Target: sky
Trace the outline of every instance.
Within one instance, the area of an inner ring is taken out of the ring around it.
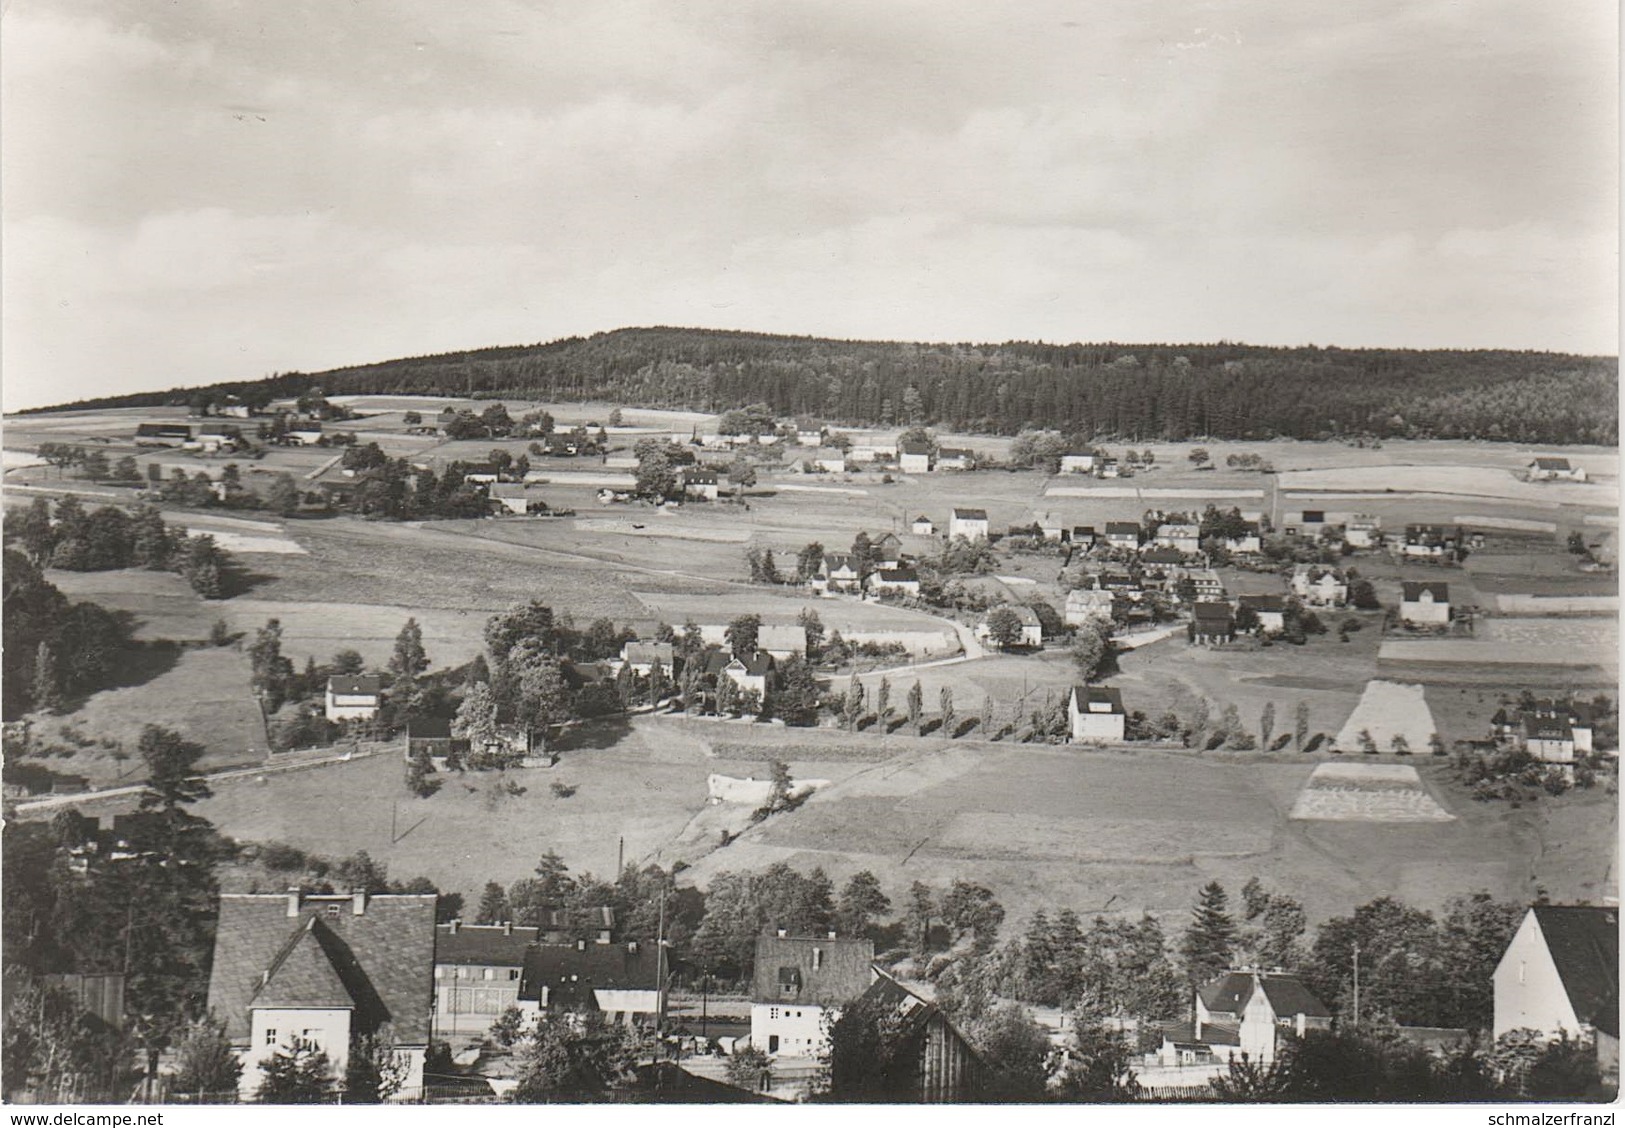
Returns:
[[[1610,0],[1033,0],[720,3],[514,0],[9,0],[0,19],[0,393],[7,408],[657,324],[884,339],[1193,342],[1618,351],[1619,18]]]

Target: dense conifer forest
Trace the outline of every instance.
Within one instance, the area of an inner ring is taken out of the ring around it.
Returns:
[[[1008,434],[1039,426],[1124,440],[1316,438],[1363,434],[1385,437],[1480,439],[1548,444],[1617,442],[1617,362],[1611,358],[1533,352],[1263,347],[1228,343],[1185,345],[1003,343],[994,345],[843,341],[739,332],[656,327],[628,329],[547,343],[400,359],[316,373],[285,373],[263,380],[82,401],[79,408],[201,403],[230,392],[246,398],[295,395],[317,385],[328,394],[382,393],[609,401],[620,405],[717,411],[762,401],[783,414],[810,414],[840,426],[926,423],[953,430]]]

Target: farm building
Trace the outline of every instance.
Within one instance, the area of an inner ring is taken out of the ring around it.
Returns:
[[[1074,545],[1082,547],[1086,549],[1094,546],[1098,539],[1098,533],[1094,525],[1076,525],[1071,528],[1069,535],[1070,542]]]
[[[1133,522],[1106,522],[1104,529],[1104,541],[1109,548],[1136,550],[1140,546],[1142,530],[1140,524]]]
[[[938,452],[936,464],[938,470],[970,470],[975,468],[975,454],[968,448],[955,448],[943,447]]]
[[[1423,625],[1448,625],[1450,618],[1449,584],[1440,582],[1407,582],[1402,583],[1402,598],[1400,608],[1401,621],[1408,624]]]
[[[1572,764],[1575,758],[1576,744],[1574,731],[1566,719],[1556,716],[1526,712],[1521,715],[1518,736],[1519,745],[1535,759],[1547,763]]]
[[[501,475],[496,466],[490,463],[470,463],[463,466],[463,483],[470,484],[488,485],[500,481]]]
[[[1282,1035],[1299,1038],[1310,1030],[1328,1030],[1333,1023],[1330,1011],[1295,974],[1237,969],[1196,990],[1191,1022],[1165,1023],[1158,1063],[1167,1066],[1224,1063],[1245,1053],[1252,1062],[1273,1063],[1284,1043]]]
[[[1583,468],[1572,465],[1568,458],[1540,456],[1532,460],[1527,467],[1529,481],[1539,481],[1562,480],[1583,482],[1587,480],[1587,474]]]
[[[635,674],[647,677],[655,664],[659,664],[668,675],[672,674],[674,662],[674,644],[667,642],[630,641],[623,645],[618,666],[630,666]]]
[[[1092,474],[1095,469],[1096,460],[1092,453],[1068,452],[1061,456],[1059,469],[1062,474]]]
[[[811,447],[818,447],[823,444],[827,431],[823,423],[814,418],[803,416],[795,420],[796,440],[799,445]]]
[[[1255,555],[1262,552],[1261,536],[1259,523],[1254,520],[1245,523],[1240,535],[1225,538],[1224,545],[1229,552],[1236,555]]]
[[[1379,547],[1381,543],[1381,518],[1374,515],[1364,514],[1353,514],[1345,526],[1344,535],[1346,543],[1355,548],[1370,548]]]
[[[1114,458],[1107,458],[1099,461],[1099,472],[1102,478],[1118,478],[1122,472],[1119,461]]]
[[[763,623],[758,632],[758,647],[778,660],[784,660],[794,655],[806,655],[806,632],[804,627],[797,623]]]
[[[204,423],[199,426],[196,441],[197,448],[207,453],[214,453],[224,450],[236,450],[242,443],[241,429],[237,426],[223,423]]]
[[[135,432],[134,441],[137,446],[150,446],[179,447],[192,441],[192,429],[189,425],[158,423],[139,423]]]
[[[1538,904],[1528,910],[1494,972],[1493,1037],[1518,1029],[1534,1029],[1550,1037],[1593,1038],[1603,1079],[1617,1085],[1619,1025],[1618,960],[1618,907]]]
[[[439,1038],[451,1033],[483,1034],[504,1010],[519,1003],[520,979],[529,947],[539,939],[542,931],[534,927],[516,927],[510,922],[501,924],[471,925],[455,920],[437,926],[434,956],[434,1029]]]
[[[895,533],[887,533],[871,542],[876,566],[882,568],[898,568],[902,561],[902,541]]]
[[[407,721],[405,757],[408,761],[421,754],[429,756],[436,769],[444,770],[453,755],[467,756],[470,747],[469,740],[454,738],[450,718],[412,718]]]
[[[1063,615],[1064,620],[1068,625],[1079,626],[1092,622],[1110,623],[1115,599],[1111,592],[1103,590],[1076,589],[1067,593]]]
[[[869,588],[871,592],[907,595],[918,595],[920,590],[919,578],[915,568],[882,568],[871,576]]]
[[[415,1098],[423,1083],[423,1064],[432,1030],[436,895],[305,895],[295,891],[284,894],[221,894],[207,1003],[243,1065],[238,1087],[245,1100],[261,1085],[263,1062],[277,1051],[300,1043],[325,1052],[336,1076],[344,1077],[352,1039],[388,1031],[393,1040],[389,1048],[405,1060],[405,1080],[395,1099]]]
[[[1572,701],[1538,699],[1529,712],[1541,718],[1559,719],[1568,725],[1574,737],[1574,751],[1582,756],[1593,753],[1593,711],[1589,705]]]
[[[809,460],[814,469],[820,472],[835,473],[844,473],[846,469],[846,456],[844,451],[837,447],[825,447],[817,449]]]
[[[290,445],[313,446],[320,444],[324,437],[324,430],[321,422],[306,420],[290,425],[283,437],[283,443]]]
[[[989,533],[989,518],[985,509],[956,507],[951,510],[949,537],[965,537],[968,541],[987,537]]]
[[[856,561],[850,553],[825,552],[818,577],[813,584],[816,589],[832,591],[859,591],[862,587],[862,577]]]
[[[1338,607],[1347,603],[1349,587],[1346,577],[1340,570],[1319,565],[1301,564],[1295,566],[1291,581],[1292,593],[1310,607]]]
[[[354,676],[333,676],[328,679],[325,696],[325,716],[330,721],[357,719],[369,719],[376,715],[382,701],[382,679],[374,675]]]
[[[488,496],[496,511],[517,515],[544,513],[548,512],[548,506],[539,493],[535,492],[524,483],[498,483],[489,485]]]
[[[1068,699],[1069,729],[1072,742],[1098,744],[1121,743],[1125,740],[1126,726],[1126,713],[1119,690],[1112,688],[1077,685],[1071,688]]]
[[[1264,595],[1240,595],[1237,600],[1238,610],[1249,610],[1257,617],[1259,633],[1266,635],[1277,635],[1285,630],[1284,615],[1286,607],[1284,598],[1280,595],[1266,594]]]
[[[760,698],[765,698],[768,678],[776,664],[772,655],[763,649],[744,656],[717,653],[712,655],[707,663],[707,673],[718,678],[725,677],[731,681],[743,692],[754,692]]]
[[[1032,648],[1042,647],[1043,638],[1042,625],[1036,613],[1030,607],[1008,604],[998,608],[992,609],[984,616],[975,629],[976,637],[985,642],[991,641],[991,633],[989,629],[989,620],[996,611],[1007,610],[1014,613],[1020,625],[1019,636],[1008,646]]]
[[[935,525],[928,516],[920,515],[915,518],[911,525],[911,532],[915,535],[932,536],[935,532]]]
[[[1234,637],[1234,620],[1229,604],[1220,602],[1199,602],[1194,605],[1190,640],[1199,645],[1216,645],[1232,641]]]
[[[1173,549],[1183,554],[1196,554],[1200,548],[1200,530],[1197,525],[1185,524],[1162,524],[1157,529],[1153,540],[1157,545]]]
[[[1426,524],[1408,524],[1403,535],[1402,554],[1406,556],[1433,559],[1453,558],[1458,547],[1462,542],[1461,529],[1457,526]]]
[[[572,944],[536,944],[527,950],[517,992],[518,1005],[525,1013],[598,1011],[610,1023],[627,1024],[656,1021],[659,1012],[661,980],[666,972],[659,945],[654,939],[616,944],[593,944],[579,939]]]
[[[836,1018],[841,1008],[861,997],[875,979],[873,942],[866,939],[838,938],[833,932],[823,937],[790,937],[781,929],[776,935],[757,937],[751,1011],[751,1046],[770,1055],[817,1059],[827,1047],[826,1011]]]
[[[683,495],[688,498],[695,498],[713,501],[717,500],[719,495],[719,476],[714,470],[700,469],[688,469],[681,474],[680,483]]]
[[[1214,569],[1192,569],[1188,575],[1195,589],[1197,599],[1201,601],[1223,601],[1226,597],[1226,590],[1219,574]]]
[[[902,471],[908,473],[928,473],[933,467],[934,450],[929,443],[911,440],[899,443],[899,466]]]
[[[918,1059],[915,1068],[897,1071],[905,1079],[908,1087],[869,1096],[899,1103],[970,1103],[984,1100],[990,1073],[977,1052],[934,1003],[911,990],[883,970],[875,968],[876,978],[861,998],[882,1013],[896,1016],[895,1035],[904,1049],[898,1050]]]

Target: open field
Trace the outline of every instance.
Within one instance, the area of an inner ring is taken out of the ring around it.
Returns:
[[[1433,665],[1455,669],[1471,666],[1485,667],[1488,675],[1515,683],[1518,671],[1543,669],[1549,676],[1578,675],[1588,667],[1618,672],[1618,626],[1613,618],[1552,618],[1519,617],[1481,620],[1474,637],[1426,640],[1395,638],[1382,643],[1380,661],[1418,667]]]
[[[1496,498],[1553,505],[1569,504],[1614,507],[1618,500],[1614,489],[1602,483],[1532,482],[1522,481],[1512,469],[1479,465],[1408,465],[1392,463],[1380,466],[1355,466],[1318,470],[1292,471],[1279,474],[1281,489],[1291,491],[1370,491],[1381,493],[1449,494],[1458,496]]]
[[[1415,768],[1409,765],[1353,762],[1319,764],[1305,785],[1291,813],[1292,819],[1394,823],[1450,821],[1453,817],[1427,792]]]
[[[1367,682],[1357,705],[1334,739],[1336,748],[1344,752],[1361,751],[1361,736],[1369,734],[1380,751],[1389,751],[1395,738],[1403,738],[1413,754],[1424,753],[1429,749],[1431,738],[1438,730],[1427,704],[1423,687],[1378,680]]]

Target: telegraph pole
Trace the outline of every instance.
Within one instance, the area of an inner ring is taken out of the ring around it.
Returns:
[[[1360,1022],[1360,992],[1359,965],[1360,949],[1357,941],[1353,946],[1353,1019],[1355,1028],[1358,1029]]]

